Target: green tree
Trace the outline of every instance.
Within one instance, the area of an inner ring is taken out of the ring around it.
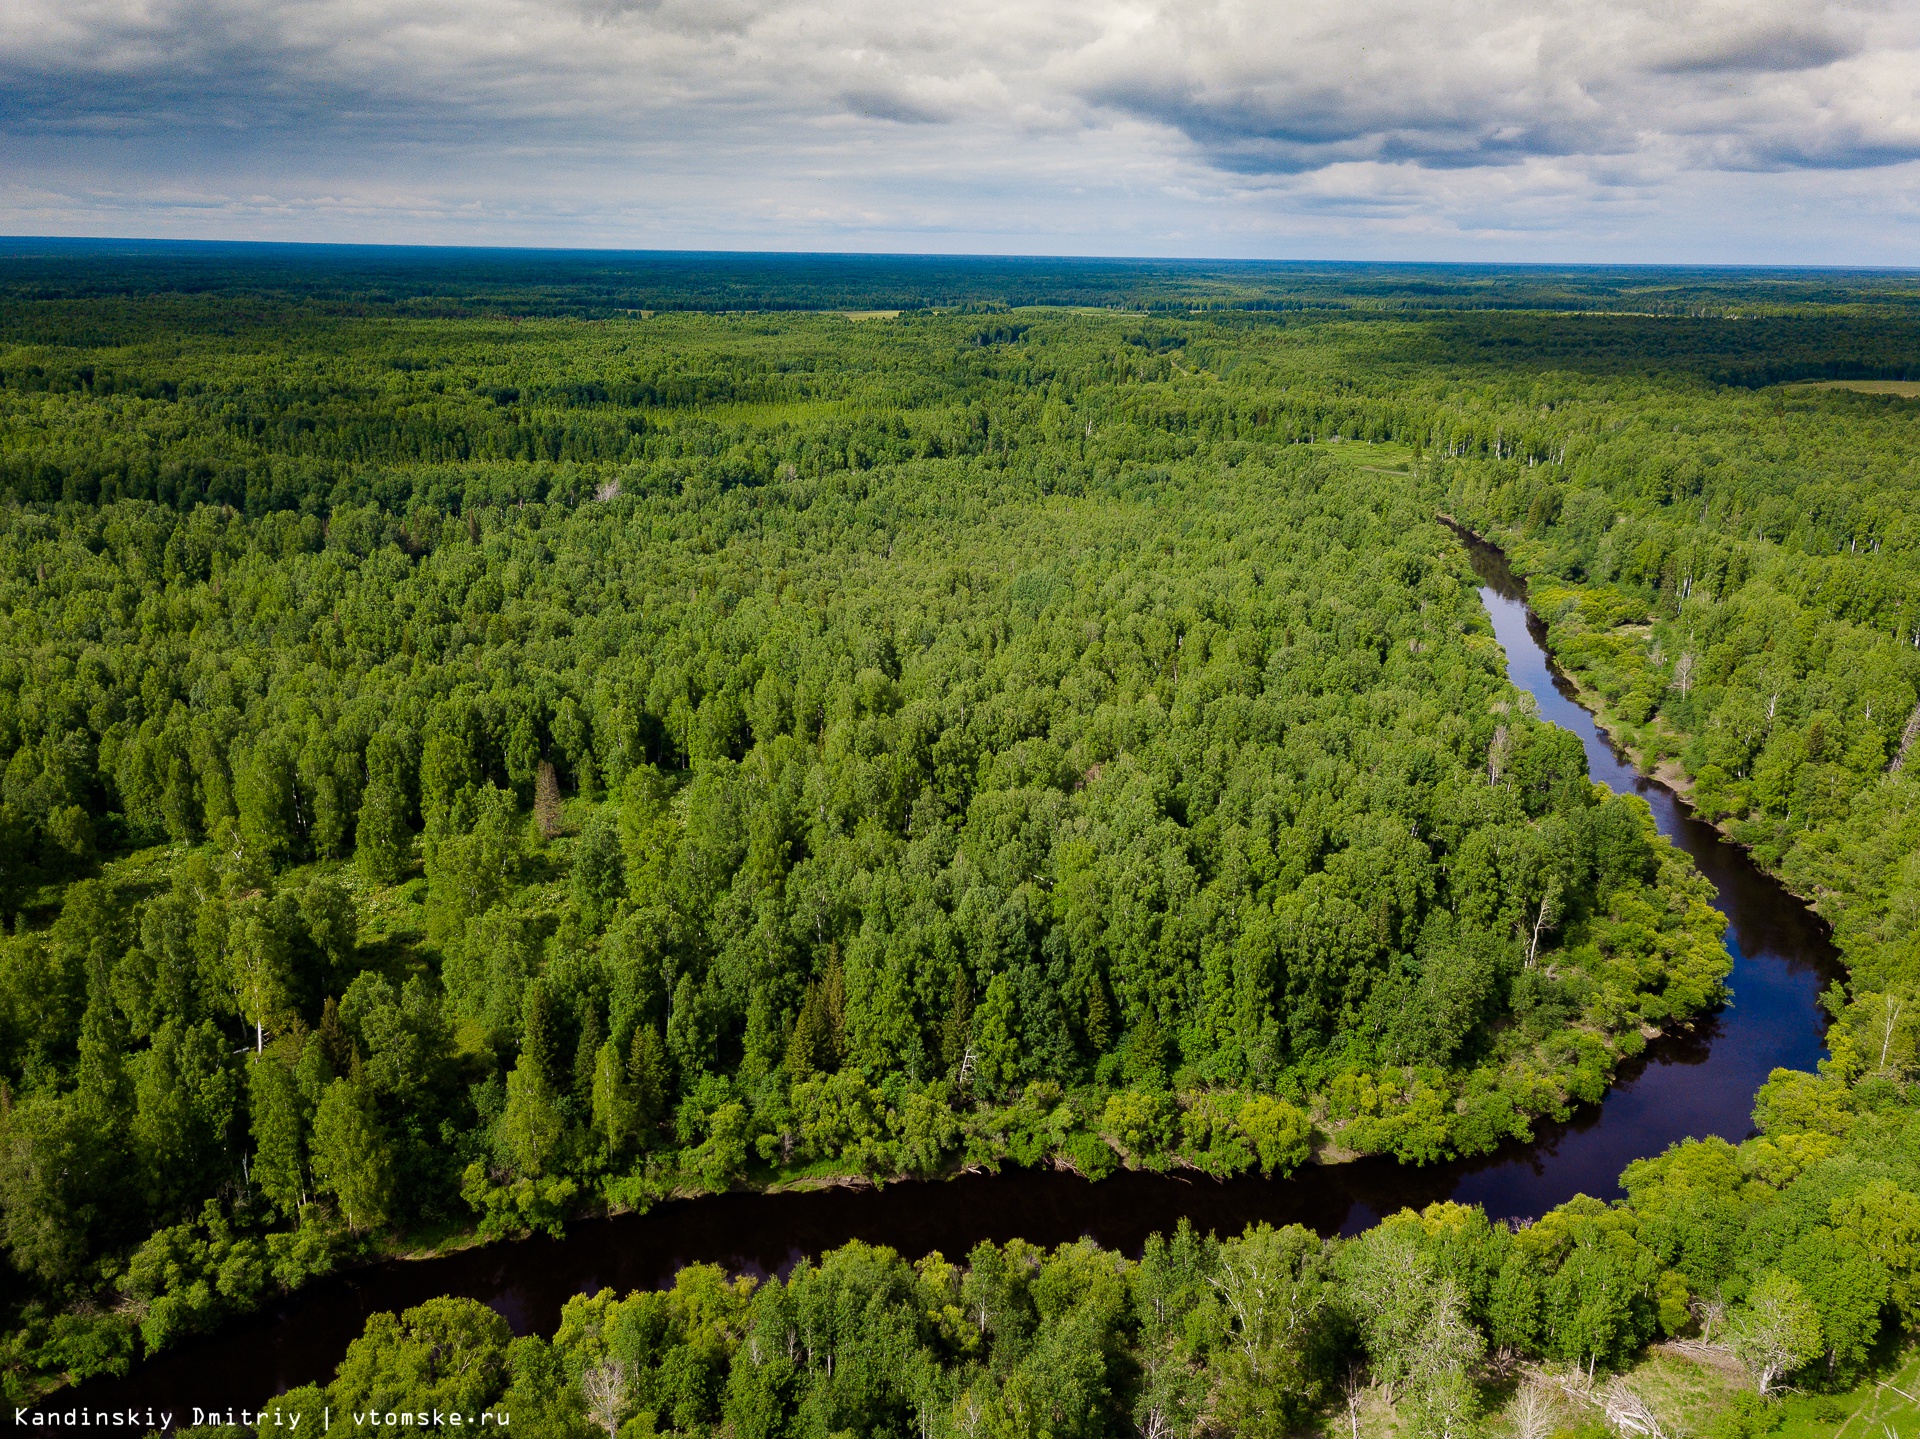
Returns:
[[[1176,1110],[1171,1096],[1159,1091],[1130,1089],[1115,1093],[1107,1101],[1102,1118],[1102,1126],[1131,1158],[1143,1164],[1156,1165],[1172,1143]]]
[[[481,916],[516,884],[525,848],[511,793],[487,784],[472,792],[472,821],[470,827],[435,834],[426,845],[426,877],[429,885],[429,932],[442,943],[458,935],[468,920]]]
[[[544,979],[538,979],[527,986],[524,1002],[520,1048],[521,1056],[548,1090],[558,1092],[568,1071],[563,1061],[562,1010]]]
[[[618,831],[613,821],[603,814],[597,814],[586,826],[575,843],[570,884],[574,905],[588,934],[596,934],[605,927],[626,892],[623,858]]]
[[[403,795],[390,783],[376,781],[368,786],[360,804],[355,833],[355,864],[368,883],[390,885],[396,883],[405,871],[411,858],[413,837],[407,822],[407,806]]]
[[[1814,1359],[1822,1351],[1819,1315],[1798,1281],[1775,1270],[1767,1270],[1756,1279],[1746,1301],[1733,1320],[1729,1337],[1730,1346],[1748,1369],[1761,1396],[1770,1395],[1781,1381]]]
[[[298,902],[300,916],[307,934],[335,985],[351,978],[358,941],[358,916],[351,893],[337,880],[316,876],[299,891]]]
[[[609,1040],[600,1045],[595,1055],[591,1097],[591,1110],[595,1131],[611,1155],[617,1157],[629,1150],[638,1139],[641,1128],[637,1104],[626,1058],[615,1041]]]
[[[255,1152],[251,1170],[252,1180],[283,1215],[296,1216],[306,1197],[306,1119],[300,1088],[291,1067],[276,1056],[259,1056],[249,1065],[248,1078],[250,1123]]]
[[[310,1159],[316,1188],[335,1197],[343,1216],[354,1230],[365,1230],[385,1224],[391,1213],[394,1195],[393,1156],[369,1089],[350,1078],[333,1079],[322,1095],[314,1118]]]
[[[264,739],[235,765],[234,794],[238,812],[239,834],[251,859],[272,868],[293,855],[303,841],[301,808],[297,791],[294,765],[276,739]]]
[[[278,907],[269,896],[254,895],[236,901],[231,905],[226,947],[231,987],[240,1016],[254,1028],[256,1053],[263,1051],[268,1027],[278,1030],[292,1016],[295,981],[293,943]]]
[[[501,1121],[501,1139],[517,1171],[525,1178],[538,1178],[550,1172],[561,1154],[566,1135],[566,1124],[557,1106],[555,1092],[534,1050],[525,1049],[507,1076],[505,1109]]]
[[[671,1092],[667,1052],[659,1032],[650,1025],[640,1025],[634,1031],[628,1062],[635,1122],[641,1135],[659,1125],[666,1115]]]
[[[1307,1160],[1310,1153],[1310,1123],[1304,1113],[1286,1101],[1263,1095],[1250,1098],[1238,1109],[1237,1122],[1252,1144],[1263,1174],[1289,1173]]]
[[[375,1433],[386,1412],[457,1412],[475,1417],[500,1405],[509,1381],[508,1350],[512,1337],[506,1319],[476,1300],[442,1296],[399,1314],[383,1313],[370,1317],[363,1335],[352,1343],[326,1393],[337,1420],[345,1420],[353,1433]]]
[[[174,1213],[189,1207],[208,1174],[228,1169],[227,1147],[234,1116],[237,1084],[227,1065],[227,1044],[209,1020],[193,1027],[169,1020],[154,1035],[152,1045],[138,1055],[132,1067],[134,1102],[132,1129],[133,1147],[139,1157],[149,1204],[160,1213]]]
[[[43,1090],[25,1097],[0,1116],[0,1206],[4,1207],[6,1245],[15,1266],[50,1285],[62,1285],[78,1277],[92,1254],[96,1226],[110,1207],[110,1187],[116,1180],[109,1163],[113,1155],[100,1144],[98,1133],[73,1097]]]
[[[476,761],[470,736],[462,730],[443,728],[429,735],[423,748],[419,770],[421,807],[431,826],[444,817],[464,790],[479,784],[482,778],[481,767]]]
[[[1222,1416],[1237,1433],[1286,1435],[1317,1399],[1323,1385],[1327,1328],[1323,1316],[1335,1299],[1330,1260],[1323,1242],[1299,1225],[1278,1229],[1261,1223],[1219,1246],[1217,1269],[1210,1282],[1227,1314],[1230,1344],[1219,1362],[1218,1395]]]

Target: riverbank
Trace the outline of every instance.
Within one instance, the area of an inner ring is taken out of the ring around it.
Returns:
[[[1695,818],[1748,855],[1754,864],[1818,915],[1822,896],[1799,887],[1782,867],[1765,863],[1756,846],[1743,833],[1745,816],[1700,804],[1695,779],[1679,761],[1679,754],[1695,737],[1676,727],[1664,712],[1657,711],[1638,724],[1619,713],[1619,703],[1609,698],[1592,668],[1576,659],[1581,632],[1567,605],[1553,603],[1557,597],[1576,598],[1578,590],[1557,580],[1541,591],[1543,606],[1529,606],[1547,638],[1547,648],[1557,675],[1571,689],[1577,702],[1592,715],[1608,742],[1642,774],[1664,786],[1687,805]],[[1659,668],[1650,627],[1615,626],[1612,632],[1637,648],[1649,670]],[[1557,612],[1558,618],[1541,613],[1542,608]]]
[[[1535,602],[1542,596],[1578,597],[1578,588],[1556,579],[1536,596],[1533,575],[1523,568],[1513,568],[1513,556],[1488,537],[1443,512],[1436,517],[1471,545],[1484,546],[1507,566],[1530,621],[1544,638],[1552,679],[1589,717],[1610,748],[1625,759],[1637,774],[1658,784],[1686,805],[1691,817],[1747,856],[1755,866],[1832,928],[1820,909],[1820,896],[1797,888],[1788,874],[1762,863],[1753,844],[1739,833],[1739,816],[1703,810],[1696,801],[1694,779],[1678,761],[1678,752],[1692,737],[1674,727],[1664,714],[1657,712],[1637,725],[1622,715],[1595,678],[1593,671],[1571,656],[1566,617],[1550,618],[1542,609],[1562,610],[1563,606]],[[1628,633],[1628,642],[1650,652],[1650,628],[1637,625],[1614,625],[1612,634]]]

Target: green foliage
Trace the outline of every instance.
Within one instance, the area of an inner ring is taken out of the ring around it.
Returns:
[[[1528,568],[1555,647],[1630,741],[1677,756],[1702,804],[1830,911],[1854,971],[1827,1074],[1770,1080],[1748,1145],[1685,1147],[1628,1172],[1631,1223],[1574,1207],[1509,1244],[1425,1219],[1407,1322],[1329,1302],[1370,1344],[1403,1335],[1414,1428],[1449,1434],[1471,1419],[1464,1322],[1525,1353],[1614,1363],[1697,1301],[1740,1305],[1764,1271],[1801,1285],[1841,1374],[1916,1300],[1906,1170],[1837,1177],[1889,1121],[1869,1088],[1911,1078],[1920,883],[1912,773],[1889,774],[1919,694],[1907,414],[1897,401],[1722,386],[1904,363],[1910,319],[1801,310],[1803,282],[1739,296],[1743,319],[1431,312],[1521,295],[1586,311],[1650,303],[1592,276],[1333,279],[1301,271],[1285,303],[1241,271],[1095,267],[992,280],[1023,298],[1327,308],[1155,314],[932,314],[927,295],[986,296],[978,273],[928,269],[899,317],[627,315],[713,300],[715,279],[661,261],[664,304],[635,305],[632,276],[510,285],[517,324],[416,286],[372,319],[293,306],[296,280],[232,297],[13,290],[0,313],[0,900],[18,919],[0,942],[0,1201],[9,1256],[38,1303],[81,1311],[151,1235],[177,1234],[216,1191],[255,1196],[222,1220],[296,1276],[324,1209],[364,1233],[475,1216],[490,1234],[554,1228],[587,1194],[651,1199],[805,1169],[890,1176],[1060,1157],[1094,1178],[1120,1163],[1286,1174],[1320,1150],[1428,1162],[1489,1149],[1597,1098],[1644,1036],[1717,1003],[1728,964],[1706,887],[1635,802],[1597,792],[1570,737],[1532,719],[1506,683],[1462,558],[1433,511],[1500,533]],[[1205,1413],[1183,1364],[1231,1346],[1217,1288],[1182,1289],[1194,1333],[1159,1332],[1148,1402],[1114,1376],[1104,1287],[1051,1311],[1003,1274],[1000,1330],[932,1327],[945,1356],[995,1349],[984,1377],[928,1391],[905,1369],[804,1411],[826,1433],[870,1402],[908,1424],[1090,1431],[1120,1415]],[[578,1374],[534,1345],[489,1370],[557,1428],[588,1422]],[[787,1433],[807,1383],[790,1353],[729,1422]],[[1313,1394],[1243,1347],[1245,1427]],[[727,280],[729,304],[780,283],[817,298],[853,282],[771,261]],[[1673,304],[1721,304],[1734,282],[1692,276]]]
[[[486,1238],[520,1238],[538,1230],[557,1237],[579,1195],[579,1185],[570,1178],[539,1179],[527,1176],[502,1184],[491,1182],[483,1163],[476,1162],[468,1166],[463,1176],[462,1197],[477,1215],[479,1232]]]
[[[379,1226],[387,1220],[394,1196],[391,1154],[370,1089],[364,1082],[343,1078],[332,1080],[320,1097],[313,1125],[311,1163],[317,1188],[334,1196],[346,1221],[357,1231]]]
[[[1780,1427],[1781,1416],[1777,1400],[1772,1402],[1758,1392],[1743,1391],[1736,1394],[1726,1410],[1716,1418],[1709,1431],[1710,1439],[1759,1439]]]
[[[310,1126],[303,1098],[291,1066],[277,1057],[261,1057],[249,1068],[249,1111],[255,1155],[251,1177],[269,1201],[288,1217],[296,1215],[307,1194],[306,1134]]]
[[[441,1296],[396,1316],[390,1313],[374,1314],[361,1337],[353,1342],[325,1394],[324,1403],[332,1408],[335,1420],[354,1434],[377,1432],[390,1410],[455,1412],[475,1416],[500,1409],[512,1375],[507,1354],[512,1335],[504,1319],[477,1301]],[[297,1389],[278,1402],[287,1414],[312,1412],[314,1396]],[[268,1405],[261,1432],[271,1434],[282,1420]]]
[[[1804,1366],[1821,1352],[1822,1327],[1817,1310],[1799,1281],[1774,1269],[1758,1276],[1746,1303],[1733,1322],[1731,1341],[1733,1349],[1753,1374],[1759,1395],[1767,1396],[1781,1379]]]
[[[1161,1091],[1128,1089],[1115,1093],[1107,1100],[1101,1124],[1127,1156],[1150,1167],[1159,1167],[1175,1138],[1176,1110],[1171,1096]]]

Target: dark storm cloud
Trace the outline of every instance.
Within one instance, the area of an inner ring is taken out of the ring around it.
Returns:
[[[1788,25],[1733,34],[1683,49],[1648,67],[1655,74],[1776,73],[1818,69],[1861,53],[1861,41],[1836,30]]]

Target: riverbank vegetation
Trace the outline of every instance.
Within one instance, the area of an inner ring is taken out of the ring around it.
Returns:
[[[1904,375],[1912,329],[1898,306],[1823,314],[1801,303],[1695,317],[1336,313],[790,315],[513,319],[482,303],[450,319],[278,294],[64,298],[25,288],[0,311],[0,626],[6,937],[0,948],[0,1194],[13,1277],[9,1383],[111,1370],[365,1250],[468,1224],[501,1236],[699,1188],[1052,1161],[1096,1177],[1118,1163],[1229,1173],[1377,1151],[1414,1163],[1483,1150],[1601,1094],[1617,1062],[1718,999],[1727,963],[1705,887],[1637,805],[1590,786],[1572,737],[1536,722],[1508,684],[1442,507],[1567,586],[1541,591],[1560,652],[1636,724],[1695,744],[1696,776],[1767,863],[1823,876],[1858,987],[1831,1075],[1778,1090],[1851,1117],[1782,1133],[1845,1137],[1898,1102],[1913,1048],[1901,977],[1910,777],[1887,778],[1916,694],[1909,408],[1899,398],[1747,388],[1777,378]],[[1705,1304],[1743,1305],[1771,1263],[1691,1272],[1632,1221],[1634,1320],[1609,1364]],[[1703,1160],[1736,1206],[1851,1161],[1794,1137],[1786,1161]],[[1765,686],[1789,755],[1710,750]],[[1607,1212],[1569,1212],[1570,1254],[1616,1245]],[[1798,648],[1776,656],[1780,603]]]
[[[1020,1242],[979,1245],[961,1263],[851,1244],[762,1282],[692,1265],[664,1292],[570,1299],[555,1335],[511,1339],[505,1320],[475,1301],[447,1299],[371,1321],[329,1385],[298,1388],[268,1406],[257,1427],[263,1437],[331,1415],[357,1432],[374,1432],[388,1410],[495,1411],[543,1436],[686,1434],[1344,1434],[1683,1434],[1749,1439],[1781,1430],[1827,1434],[1915,1418],[1911,1386],[1849,1388],[1887,1363],[1887,1340],[1920,1319],[1920,1113],[1883,1088],[1864,1095],[1835,1080],[1781,1072],[1758,1097],[1756,1139],[1685,1144],[1627,1170],[1623,1205],[1579,1198],[1517,1232],[1452,1203],[1395,1215],[1356,1239],[1325,1241],[1303,1229],[1257,1226],[1225,1240],[1181,1230],[1151,1239],[1138,1262],[1083,1241],[1046,1252]]]

